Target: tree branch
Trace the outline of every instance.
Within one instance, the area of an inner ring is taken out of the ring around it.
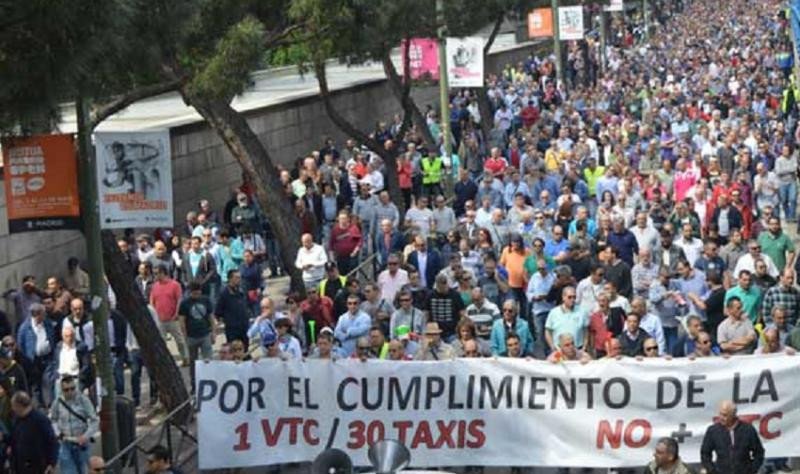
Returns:
[[[503,22],[505,18],[505,12],[501,12],[497,17],[494,24],[483,50],[484,58],[488,55],[493,44],[498,34]]]
[[[410,117],[416,125],[418,129],[418,133],[422,135],[427,147],[434,150],[436,147],[436,143],[427,125],[427,122],[410,94],[411,88],[411,79],[406,77],[404,84],[398,73],[391,58],[391,53],[388,49],[382,58],[383,67],[393,93],[400,103],[405,113],[410,114]],[[406,51],[406,60],[408,60],[408,51]],[[408,45],[409,41],[405,43]]]
[[[99,124],[112,115],[126,108],[137,101],[165,93],[178,90],[182,80],[174,79],[165,82],[149,85],[134,89],[123,95],[116,98],[105,104],[99,106],[92,112],[90,120],[90,127],[93,131]]]

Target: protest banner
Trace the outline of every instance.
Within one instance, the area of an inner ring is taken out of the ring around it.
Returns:
[[[410,71],[403,71],[406,77],[410,76],[413,80],[424,79],[428,78],[434,80],[439,80],[438,43],[436,39],[422,38],[412,38],[408,49],[409,59],[409,67]],[[406,52],[405,44],[405,40],[401,42],[401,55],[402,65],[406,64],[405,56]]]
[[[243,467],[309,461],[328,447],[346,451],[356,465],[368,465],[366,456],[369,445],[381,439],[397,439],[411,450],[412,467],[461,466],[515,466],[618,467],[643,466],[650,458],[658,437],[672,436],[681,442],[681,458],[697,463],[703,434],[713,422],[720,401],[730,399],[738,404],[740,418],[757,428],[769,457],[800,456],[800,411],[795,409],[800,401],[797,381],[800,376],[800,356],[775,355],[696,359],[598,360],[584,365],[574,362],[554,363],[516,359],[465,359],[437,362],[281,361],[273,358],[255,363],[200,362],[196,364],[199,435],[199,462],[202,469]]]
[[[561,40],[578,40],[583,39],[584,33],[583,7],[579,5],[575,6],[559,7],[558,13],[559,31],[559,36]]]
[[[609,12],[615,12],[624,11],[624,0],[610,0],[610,3],[606,6],[604,6],[604,11]]]
[[[170,138],[168,130],[156,132],[99,132],[95,134],[97,157],[97,170],[101,227],[105,229],[126,228],[173,227],[173,211]]]
[[[483,50],[485,42],[484,38],[480,37],[466,37],[462,38],[446,38],[447,63],[448,83],[450,87],[482,87],[484,75],[484,61]]]
[[[549,8],[538,8],[530,11],[527,18],[528,34],[529,39],[545,37],[549,38],[553,36],[553,23],[552,10]]]
[[[39,135],[27,137],[9,137],[2,140],[5,194],[9,227],[9,233],[46,230],[79,229],[81,220],[77,176],[77,160],[73,135]]]

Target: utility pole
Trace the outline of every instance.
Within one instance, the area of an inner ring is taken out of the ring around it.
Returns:
[[[110,351],[110,335],[108,329],[109,312],[108,295],[103,260],[98,201],[98,192],[96,170],[96,159],[91,140],[92,129],[89,119],[89,104],[87,98],[82,95],[76,100],[76,109],[78,133],[79,174],[81,178],[81,211],[84,235],[87,245],[88,269],[90,278],[91,312],[94,329],[96,366],[99,381],[97,385],[98,397],[101,401],[100,420],[102,451],[104,459],[112,459],[119,450],[115,394]]]
[[[449,117],[450,119],[447,68],[446,39],[447,30],[446,28],[444,10],[444,0],[436,0],[436,17],[438,25],[437,35],[438,39],[439,75],[440,111],[440,131],[446,160],[452,164],[452,149]],[[451,180],[450,177],[450,167],[448,166],[444,171],[444,183],[449,192]]]
[[[599,25],[600,31],[600,48],[598,60],[601,74],[605,74],[607,62],[608,34],[608,17],[604,6],[600,5],[600,21]]]
[[[561,50],[559,19],[559,14],[558,12],[559,4],[558,0],[551,0],[552,15],[553,21],[553,52],[556,59],[555,61],[557,85],[560,84],[564,87],[566,87],[564,80],[564,75]]]

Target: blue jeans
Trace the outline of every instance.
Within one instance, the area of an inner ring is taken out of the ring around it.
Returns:
[[[780,204],[784,212],[784,220],[794,221],[795,219],[797,196],[797,184],[794,179],[790,184],[781,184],[779,187],[779,192]]]
[[[76,443],[64,441],[60,443],[59,454],[59,469],[61,474],[85,474],[89,459],[89,446],[81,446]]]

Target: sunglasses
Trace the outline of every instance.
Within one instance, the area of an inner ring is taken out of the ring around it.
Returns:
[[[503,311],[503,313],[513,313],[514,311],[514,309],[510,308],[505,308],[501,311]]]
[[[76,390],[76,386],[69,386],[65,387],[62,387],[62,392],[65,393],[70,393],[75,391]]]
[[[701,341],[698,341],[698,344],[703,344],[701,345],[710,344],[710,340],[705,340]]]
[[[390,266],[394,266],[399,265],[399,262],[388,262],[387,264]]]
[[[413,301],[409,298],[402,298],[398,300],[401,302],[409,302]]]
[[[658,347],[656,346],[652,346],[650,347],[645,347],[644,350],[649,352],[650,351],[654,351],[658,349]]]

